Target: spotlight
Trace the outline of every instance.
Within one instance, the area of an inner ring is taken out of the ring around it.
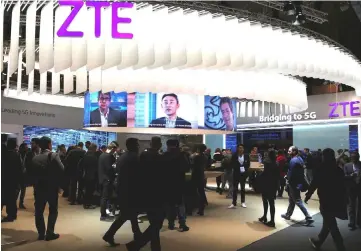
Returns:
[[[349,8],[349,3],[347,2],[341,2],[340,5],[340,10],[343,12],[348,10]]]
[[[302,9],[300,5],[295,5],[295,9],[296,13],[295,22],[294,20],[293,25],[302,25],[306,22],[306,18],[302,12]]]
[[[295,14],[296,12],[294,4],[290,1],[286,1],[284,4],[284,6],[283,10],[286,15],[290,16]]]
[[[293,21],[293,25],[303,25],[306,21],[306,17],[302,14],[304,13],[301,13],[297,14],[294,23]]]

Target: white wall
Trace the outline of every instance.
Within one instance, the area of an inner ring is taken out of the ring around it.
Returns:
[[[22,125],[27,125],[60,128],[65,128],[78,129],[83,128],[83,109],[70,107],[60,106],[51,105],[40,103],[26,101],[17,99],[7,98],[3,96],[1,98],[1,121],[3,124]]]
[[[345,124],[336,125],[332,124],[326,125],[318,125],[296,126],[293,127],[293,144],[300,149],[307,148],[314,150],[327,148],[331,148],[336,151],[339,149],[349,149],[349,125]]]
[[[1,133],[5,133],[9,134],[10,139],[11,138],[15,138],[17,139],[17,143],[20,144],[23,142],[23,126],[21,125],[5,124],[1,124]]]

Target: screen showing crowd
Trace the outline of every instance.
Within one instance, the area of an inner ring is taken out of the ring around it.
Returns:
[[[86,93],[84,107],[84,127],[124,127],[147,128],[168,128],[191,129],[206,129],[234,131],[236,127],[234,114],[235,108],[235,101],[229,98],[223,98],[215,96],[206,96],[190,95],[170,93],[113,93],[115,92],[105,93],[97,92],[95,93]]]

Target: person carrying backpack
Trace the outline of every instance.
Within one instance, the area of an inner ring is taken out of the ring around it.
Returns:
[[[50,138],[44,136],[40,140],[41,153],[33,158],[32,163],[33,163],[35,183],[34,184],[35,206],[35,222],[38,233],[38,240],[44,240],[49,241],[57,239],[61,236],[55,233],[55,226],[58,215],[58,198],[64,172],[64,167],[58,154],[52,152],[52,142]],[[44,218],[44,211],[47,203],[49,206],[49,212],[47,228],[46,229]]]

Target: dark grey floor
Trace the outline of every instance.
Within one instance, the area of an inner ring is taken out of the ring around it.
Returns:
[[[322,224],[322,218],[319,214],[314,217],[315,220],[314,227],[306,227],[299,224],[295,224],[274,234],[262,239],[255,242],[245,247],[238,250],[239,251],[291,251],[302,251],[313,250],[308,240],[309,237],[316,237],[321,228]],[[347,226],[349,221],[338,221],[339,228],[344,239],[345,244],[347,251],[361,251],[361,228],[354,231],[350,231]],[[332,240],[331,234],[328,238],[322,247],[322,251],[335,251],[336,249]]]

